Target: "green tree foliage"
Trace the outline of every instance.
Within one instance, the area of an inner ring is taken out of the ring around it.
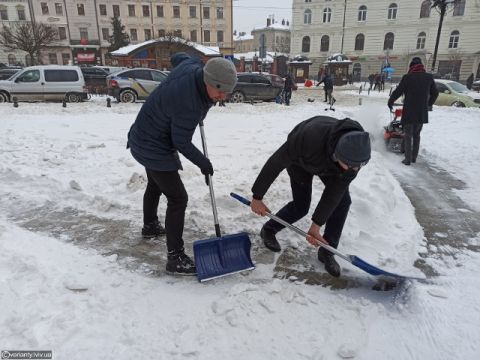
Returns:
[[[112,17],[111,22],[113,29],[113,33],[109,40],[110,45],[109,52],[114,51],[122,47],[129,45],[130,41],[129,35],[125,31],[125,26],[121,24],[121,20],[117,17]]]

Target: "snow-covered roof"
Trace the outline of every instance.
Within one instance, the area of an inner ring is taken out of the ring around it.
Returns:
[[[273,23],[275,24],[271,24],[268,26],[263,26],[265,25],[260,26],[256,26],[252,31],[265,30],[270,30],[268,29],[275,30],[284,30],[288,31],[290,30],[290,26],[288,25],[283,25],[280,23]]]
[[[346,55],[338,53],[337,53],[328,57],[326,62],[325,60],[325,63],[330,63],[334,62],[341,63],[350,63],[352,62]]]
[[[245,58],[245,61],[252,61],[254,56],[256,55],[262,62],[269,63],[273,63],[273,60],[275,56],[279,56],[284,55],[282,56],[287,56],[289,55],[277,52],[267,52],[266,54],[266,58],[262,58],[258,57],[259,55],[258,50],[257,52],[253,51],[250,52],[242,53],[235,53],[234,56],[235,59],[240,60],[242,56],[243,57]]]
[[[187,44],[191,46],[197,50],[205,55],[217,55],[221,54],[219,48],[220,47],[208,47],[197,43],[191,42],[181,38],[175,37],[161,37],[156,39],[155,39],[136,44],[128,45],[112,52],[111,51],[111,55],[116,56],[127,56],[136,50],[154,43],[169,42],[175,42]]]
[[[240,35],[236,36],[234,40],[236,41],[245,40],[253,40],[254,38],[254,36],[250,34],[246,34],[244,35]]]

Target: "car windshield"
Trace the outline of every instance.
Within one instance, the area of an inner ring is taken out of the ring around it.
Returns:
[[[462,84],[461,84],[457,82],[451,82],[447,84],[456,92],[462,93],[469,92],[468,88]]]

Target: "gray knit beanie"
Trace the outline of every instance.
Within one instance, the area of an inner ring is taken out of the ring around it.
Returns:
[[[341,136],[335,148],[335,157],[347,165],[351,167],[363,166],[368,162],[371,156],[371,147],[369,133],[362,131],[351,131]]]
[[[237,82],[237,75],[236,70],[234,64],[230,61],[226,59],[220,57],[216,57],[207,61],[207,62],[203,69],[204,73],[204,79],[205,83],[225,93],[231,93],[233,90]]]

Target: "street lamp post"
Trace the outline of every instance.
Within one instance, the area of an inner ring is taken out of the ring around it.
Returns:
[[[447,11],[448,5],[453,4],[454,6],[457,1],[458,0],[434,0],[432,5],[431,6],[432,8],[436,8],[439,12],[440,14],[440,18],[437,33],[436,41],[433,55],[432,64],[432,69],[431,67],[432,74],[435,70],[437,56],[439,44],[444,17]]]

